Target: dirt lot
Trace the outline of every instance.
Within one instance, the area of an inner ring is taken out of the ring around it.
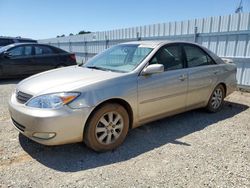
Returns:
[[[250,93],[236,92],[227,98],[227,102],[221,112],[214,114],[209,114],[202,110],[198,110],[192,111],[151,123],[131,131],[123,145],[115,151],[98,154],[88,149],[82,144],[75,144],[53,147],[46,147],[33,142],[20,135],[11,125],[7,109],[7,100],[10,95],[13,88],[18,81],[14,80],[0,82],[0,187],[98,187],[242,187],[250,187]]]

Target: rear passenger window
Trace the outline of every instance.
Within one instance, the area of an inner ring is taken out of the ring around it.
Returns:
[[[24,49],[24,54],[25,56],[29,56],[32,55],[32,46],[25,46]]]
[[[165,71],[170,70],[180,69],[183,68],[183,64],[182,51],[180,46],[178,45],[172,45],[170,46],[168,45],[163,47],[158,51],[150,62],[150,64],[160,64],[164,65],[164,69]]]
[[[184,48],[186,55],[188,67],[194,67],[206,65],[210,65],[215,64],[213,60],[203,51],[198,47],[189,45],[184,45]]]
[[[35,46],[35,55],[42,55],[49,54],[53,54],[53,50],[50,48],[46,46]]]

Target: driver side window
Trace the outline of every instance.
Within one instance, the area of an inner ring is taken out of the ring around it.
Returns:
[[[158,50],[155,55],[151,60],[149,64],[160,64],[164,65],[164,70],[166,71],[171,70],[182,69],[183,67],[182,49],[181,49],[180,45],[166,45]]]
[[[14,48],[13,48],[8,51],[12,58],[13,57],[27,56],[31,56],[32,54],[32,46],[19,46]]]
[[[13,57],[20,56],[22,56],[24,52],[24,47],[22,46],[18,46],[20,47],[12,48],[13,49],[9,50],[9,54]]]

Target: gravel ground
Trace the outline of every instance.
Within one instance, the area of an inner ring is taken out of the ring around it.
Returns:
[[[1,98],[0,105],[0,187],[112,187],[241,187],[250,187],[250,93],[235,92],[226,99],[226,103],[222,111],[214,114],[207,113],[202,110],[195,110],[157,121],[133,130],[129,134],[123,145],[114,151],[100,154],[88,149],[82,144],[74,144],[52,147],[43,146],[33,142],[18,133],[11,125],[7,109],[7,100],[10,95],[12,90],[17,82],[16,80],[5,81],[0,83],[0,94]]]

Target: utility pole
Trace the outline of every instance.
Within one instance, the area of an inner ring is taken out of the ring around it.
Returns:
[[[243,0],[241,0],[238,7],[236,8],[235,13],[242,13],[243,11]]]

